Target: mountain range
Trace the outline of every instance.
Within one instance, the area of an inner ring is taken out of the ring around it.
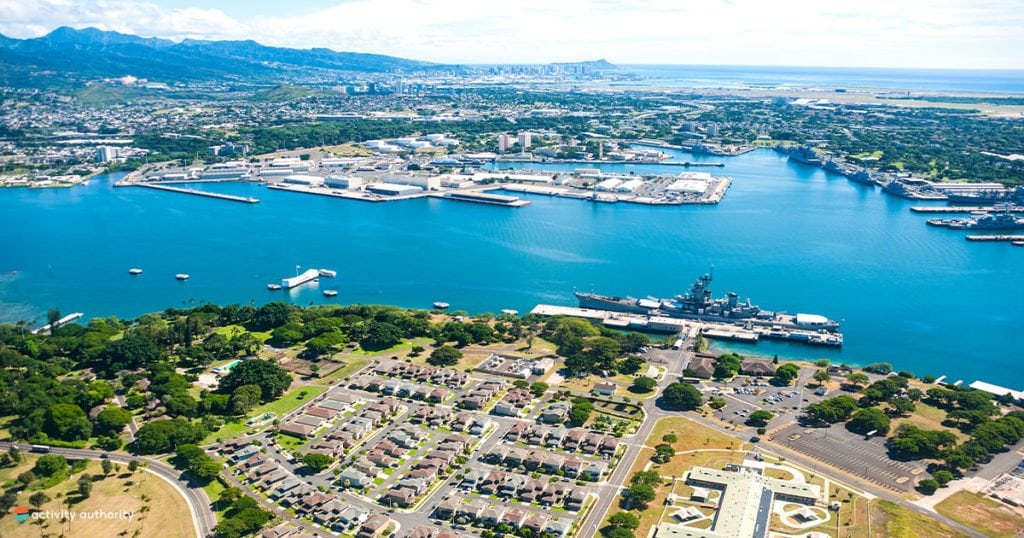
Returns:
[[[318,70],[374,73],[421,71],[452,67],[383,55],[343,52],[320,48],[302,50],[265,46],[251,40],[239,41],[210,41],[189,39],[179,42],[157,38],[146,38],[92,28],[80,29],[61,27],[39,38],[16,39],[0,35],[0,85],[37,87],[71,83],[98,78],[113,78],[128,75],[163,82],[189,82],[232,79],[277,79],[300,70]]]

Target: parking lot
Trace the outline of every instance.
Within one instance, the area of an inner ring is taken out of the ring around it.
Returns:
[[[726,383],[713,381],[702,384],[706,397],[719,396],[727,402],[725,406],[713,413],[715,417],[725,422],[740,425],[745,423],[749,414],[757,410],[768,410],[776,416],[765,427],[770,430],[795,420],[801,413],[802,408],[811,403],[817,402],[830,396],[816,394],[814,388],[807,388],[800,382],[797,386],[783,387],[773,386],[765,380],[751,379],[738,379]]]
[[[807,428],[798,424],[793,424],[773,433],[772,440],[777,443],[834,467],[848,472],[868,481],[899,492],[912,491],[917,477],[925,471],[925,467],[917,462],[903,462],[889,459],[885,445],[886,437],[876,437],[867,439],[862,435],[851,432],[841,425],[834,425],[828,428]]]

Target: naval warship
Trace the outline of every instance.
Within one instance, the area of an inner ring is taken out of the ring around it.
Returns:
[[[712,280],[711,274],[705,274],[696,280],[687,293],[669,299],[621,297],[605,296],[592,293],[575,292],[580,307],[601,310],[657,316],[664,316],[714,322],[737,323],[776,327],[833,332],[839,330],[839,323],[823,316],[812,314],[801,314],[792,315],[763,310],[748,299],[741,301],[736,293],[730,292],[724,297],[714,299],[709,286]]]

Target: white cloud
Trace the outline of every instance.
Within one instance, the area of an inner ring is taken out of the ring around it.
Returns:
[[[857,1],[789,0],[781,3],[758,0],[519,0],[507,3],[455,0],[348,0],[304,13],[292,5],[275,15],[248,16],[245,2],[238,2],[238,9],[175,8],[123,0],[0,0],[0,33],[22,37],[42,34],[58,25],[87,26],[172,38],[251,38],[266,44],[302,48],[316,47],[388,54],[432,61],[458,63],[541,62],[604,58],[621,63],[637,63],[1024,68],[1024,12],[1020,0],[995,0],[982,3],[950,0],[863,0]]]
[[[0,33],[13,37],[38,37],[60,26],[70,26],[78,28],[92,27],[149,37],[153,36],[172,39],[195,38],[234,38],[246,36],[249,32],[247,26],[219,10],[194,7],[167,9],[153,3],[128,0],[35,0],[28,2],[21,0],[0,0]]]

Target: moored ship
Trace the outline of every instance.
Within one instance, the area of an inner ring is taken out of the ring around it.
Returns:
[[[858,183],[871,186],[875,186],[877,183],[871,175],[865,168],[861,170],[848,175],[847,174],[847,178],[852,181]]]
[[[741,323],[813,330],[838,331],[839,323],[823,316],[812,314],[800,314],[792,315],[763,310],[749,300],[741,301],[736,293],[730,292],[725,297],[713,298],[709,286],[713,277],[706,273],[695,282],[687,293],[670,299],[619,297],[604,296],[592,293],[576,292],[576,296],[580,307],[601,310],[640,314],[652,316],[664,316],[714,322]]]
[[[803,145],[790,149],[788,153],[788,158],[799,163],[814,166],[822,166],[822,160],[810,146]]]
[[[966,218],[938,219],[929,219],[925,221],[930,225],[957,229],[972,230],[1005,230],[1024,229],[1024,219],[1016,218],[1011,211],[1012,207],[1008,204],[1000,204],[994,207],[997,211],[972,213],[972,217]]]

